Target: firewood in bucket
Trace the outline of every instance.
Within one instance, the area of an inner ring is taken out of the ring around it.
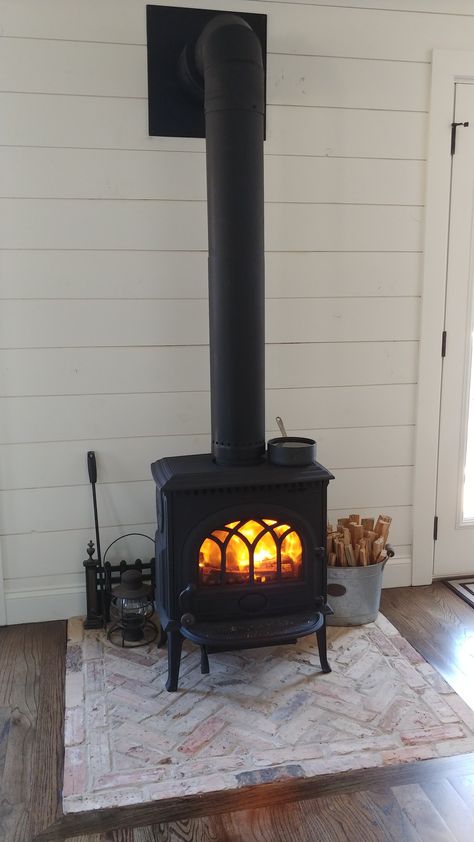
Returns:
[[[362,518],[357,514],[351,514],[346,518],[338,518],[336,531],[332,524],[328,524],[327,535],[327,557],[329,566],[365,566],[383,561],[391,554],[386,548],[390,528],[392,520],[391,516],[380,514],[376,522],[374,518]]]

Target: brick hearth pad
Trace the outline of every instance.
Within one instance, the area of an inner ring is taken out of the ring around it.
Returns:
[[[132,650],[115,649],[99,631],[83,631],[81,618],[69,620],[66,685],[64,813],[158,801],[177,796],[220,791],[279,780],[361,769],[474,751],[474,712],[381,614],[376,622],[357,628],[328,628],[331,674],[321,675],[314,635],[300,640],[297,645],[211,655],[211,675],[201,676],[199,648],[185,644],[178,693],[170,694],[164,689],[167,667],[167,653],[153,646]]]

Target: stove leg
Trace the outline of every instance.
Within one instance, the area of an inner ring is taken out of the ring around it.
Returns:
[[[164,628],[163,628],[160,623],[159,629],[159,633],[157,645],[157,648],[160,648],[164,647],[167,642],[167,634]]]
[[[169,692],[175,692],[178,687],[179,674],[183,637],[178,627],[174,629],[168,629],[167,633],[168,637],[168,678],[166,684],[166,690]]]
[[[206,647],[202,645],[200,648],[201,650],[201,674],[209,674],[210,671],[208,655],[206,649]]]
[[[325,621],[322,626],[316,633],[319,654],[322,671],[324,673],[331,673],[331,668],[327,659],[326,625]]]

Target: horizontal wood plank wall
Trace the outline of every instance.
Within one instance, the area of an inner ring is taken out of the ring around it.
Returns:
[[[82,558],[93,529],[85,453],[95,448],[100,470],[99,503],[104,545],[128,530],[153,535],[155,512],[149,462],[166,455],[207,451],[209,442],[209,400],[204,141],[198,139],[148,137],[144,0],[3,0],[0,60],[0,389],[2,400],[0,427],[0,529],[8,622],[57,618],[83,609]],[[268,14],[268,138],[266,143],[267,387],[267,434],[276,433],[275,416],[281,414],[291,432],[317,437],[319,459],[337,474],[330,492],[330,518],[354,511],[391,514],[397,557],[387,569],[387,584],[410,583],[414,418],[417,372],[427,119],[431,48],[471,49],[474,37],[474,11],[471,0],[307,0],[303,3],[242,0],[238,9]],[[122,554],[149,554],[148,542],[137,538]],[[207,8],[235,9],[236,3],[208,0]],[[202,6],[201,0],[187,0],[185,6]]]

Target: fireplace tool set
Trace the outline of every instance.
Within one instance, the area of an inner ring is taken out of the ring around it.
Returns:
[[[106,560],[110,549],[119,542],[129,537],[141,537],[153,541],[150,537],[141,533],[132,532],[118,537],[109,544],[102,559],[96,490],[97,476],[97,465],[94,451],[88,451],[87,456],[89,479],[91,484],[95,531],[95,546],[92,540],[88,543],[87,550],[88,559],[83,562],[86,580],[86,603],[87,613],[84,625],[85,629],[102,628],[107,629],[107,638],[116,645],[127,648],[145,645],[157,639],[160,630],[151,619],[154,613],[155,559],[145,562],[139,559],[132,563],[123,560],[117,564],[113,564]]]

